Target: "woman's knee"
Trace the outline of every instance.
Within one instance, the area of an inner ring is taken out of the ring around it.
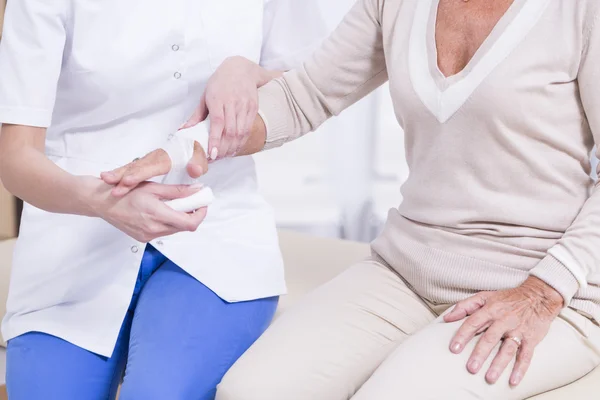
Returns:
[[[215,400],[280,400],[284,399],[289,400],[294,400],[284,393],[276,393],[276,384],[274,381],[272,386],[265,382],[251,382],[243,376],[233,376],[230,378],[225,378],[217,388],[217,394]]]

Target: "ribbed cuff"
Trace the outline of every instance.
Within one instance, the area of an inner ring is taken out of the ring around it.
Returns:
[[[281,78],[272,81],[259,89],[259,114],[263,120],[267,129],[264,150],[279,147],[286,143],[290,137],[290,125],[289,120],[290,106],[288,105],[284,87],[280,82]]]
[[[572,272],[557,259],[551,255],[548,255],[543,259],[530,271],[530,275],[538,278],[542,280],[560,293],[564,300],[565,307],[569,306],[572,299],[575,294],[579,289],[579,284]]]

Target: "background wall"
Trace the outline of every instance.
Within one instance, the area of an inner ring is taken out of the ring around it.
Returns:
[[[364,241],[369,241],[379,232],[389,209],[398,206],[401,200],[399,188],[408,175],[408,169],[404,160],[403,133],[395,119],[387,84],[314,132],[279,149],[256,155],[259,180],[263,194],[274,207],[279,226],[325,236],[332,236]]]

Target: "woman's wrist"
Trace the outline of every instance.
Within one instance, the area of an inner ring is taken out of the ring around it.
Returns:
[[[531,276],[520,286],[532,294],[532,300],[539,302],[545,307],[552,311],[561,310],[564,306],[564,300],[562,295],[554,288],[542,280],[534,276]]]

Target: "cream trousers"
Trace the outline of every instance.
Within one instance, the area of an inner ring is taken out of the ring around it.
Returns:
[[[584,376],[600,364],[600,328],[576,311],[565,309],[552,325],[547,337],[538,347],[528,373],[516,389],[508,385],[510,370],[506,370],[496,385],[487,384],[484,377],[492,357],[478,375],[471,375],[466,369],[467,360],[477,341],[472,341],[462,354],[456,355],[449,351],[449,342],[461,323],[444,323],[439,315],[450,307],[429,304],[412,291],[399,276],[383,264],[371,260],[357,264],[333,280],[313,292],[297,305],[282,315],[230,370],[219,387],[216,400],[414,400],[525,399],[570,383]]]

